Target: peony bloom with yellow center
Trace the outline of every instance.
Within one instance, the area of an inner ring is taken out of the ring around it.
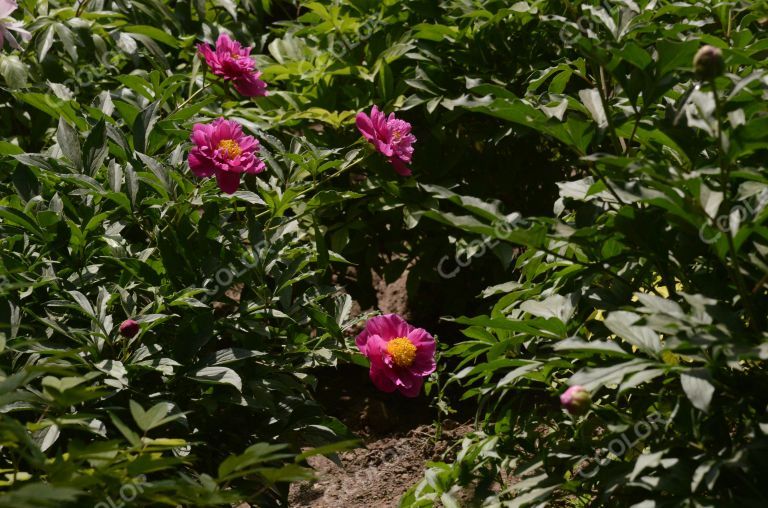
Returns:
[[[413,327],[397,314],[389,314],[372,318],[367,322],[364,331],[356,338],[356,343],[362,354],[370,359],[370,377],[376,387],[385,392],[398,391],[407,397],[416,397],[420,392],[425,378],[435,371],[436,367],[435,359],[436,343],[433,337],[423,329]]]
[[[219,118],[208,124],[194,124],[190,138],[194,145],[188,155],[188,162],[191,170],[195,176],[203,178],[215,176],[217,183],[221,190],[228,194],[232,194],[237,190],[243,174],[257,174],[263,172],[266,168],[265,163],[256,156],[260,150],[260,142],[253,137],[243,133],[242,126],[238,122]]]

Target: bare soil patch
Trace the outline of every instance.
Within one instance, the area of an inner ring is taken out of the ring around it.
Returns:
[[[291,487],[290,506],[296,508],[396,508],[402,495],[422,478],[426,461],[439,460],[461,434],[467,431],[467,427],[459,427],[443,432],[441,440],[435,440],[434,426],[422,425],[402,435],[367,439],[364,447],[340,454],[338,464],[323,456],[310,458],[310,465],[316,470],[319,479],[315,482],[302,482]]]

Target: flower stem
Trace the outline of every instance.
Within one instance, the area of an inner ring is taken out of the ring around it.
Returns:
[[[720,170],[721,189],[723,193],[723,201],[727,211],[731,210],[730,173],[730,164],[724,146],[722,104],[719,96],[715,78],[712,78],[711,83],[715,104],[715,111],[717,123],[717,145]],[[742,273],[733,238],[733,233],[729,226],[725,232],[729,252],[733,266],[729,266],[744,306],[750,318],[749,323],[755,332],[760,332],[761,324],[752,304],[752,300]]]

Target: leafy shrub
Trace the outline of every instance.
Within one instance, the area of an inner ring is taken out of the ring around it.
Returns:
[[[536,34],[559,32],[568,40],[553,62],[534,68],[524,97],[500,88],[474,88],[479,111],[558,140],[560,148],[578,157],[577,163],[562,168],[575,176],[561,183],[552,218],[528,218],[527,227],[505,232],[467,205],[461,212],[428,210],[425,215],[470,232],[525,246],[509,282],[486,289],[484,296],[494,302],[487,315],[457,318],[467,339],[448,351],[460,364],[448,382],[463,385],[466,397],[478,399],[481,429],[465,439],[455,463],[433,465],[423,482],[408,494],[406,505],[430,506],[434,499],[456,506],[455,488],[474,486],[476,497],[491,505],[506,500],[511,507],[557,499],[576,505],[639,506],[762,506],[766,501],[759,484],[766,471],[766,370],[765,210],[766,88],[761,8],[748,2],[715,6],[705,2],[619,2],[610,9],[588,2],[562,10],[541,2]],[[694,56],[704,42],[723,49],[726,73],[711,81],[692,74]],[[571,416],[560,409],[557,397],[569,385],[586,387],[595,403],[585,416]]]
[[[101,503],[133,485],[138,505],[225,505],[245,500],[257,506],[285,505],[288,482],[309,477],[306,454],[333,452],[348,432],[312,399],[316,367],[363,361],[350,338],[352,297],[365,309],[375,304],[372,271],[392,281],[407,270],[411,311],[418,326],[436,325],[447,348],[428,392],[447,413],[455,395],[477,403],[477,428],[461,442],[455,461],[433,463],[402,501],[403,506],[459,505],[460,494],[488,506],[549,503],[616,506],[761,506],[766,425],[765,170],[765,6],[754,2],[666,1],[453,0],[209,1],[110,0],[25,2],[16,14],[33,36],[21,49],[0,52],[0,283],[1,367],[3,506]],[[246,178],[233,196],[222,195],[213,180],[194,180],[186,163],[191,125],[223,116],[237,120],[261,141],[267,172]],[[254,46],[270,95],[250,101],[206,70],[194,47],[223,33]],[[360,139],[353,118],[375,104],[414,124],[413,179],[402,179]],[[693,57],[705,43],[722,49],[725,72],[713,81],[694,72]],[[557,397],[577,384],[590,392],[592,404],[584,415],[565,413]],[[119,324],[130,317],[141,325],[135,337],[120,335]]]
[[[186,152],[192,123],[219,114],[218,102],[232,100],[220,82],[207,84],[187,31],[229,15],[217,8],[199,9],[197,22],[184,17],[195,12],[190,3],[174,11],[159,2],[134,2],[130,10],[121,2],[88,2],[73,6],[29,2],[28,13],[37,15],[31,47],[23,53],[1,55],[6,87],[0,92],[5,140],[0,145],[1,202],[2,322],[2,465],[5,485],[13,490],[0,501],[5,506],[40,506],[76,500],[79,506],[119,499],[127,485],[136,484],[133,502],[142,505],[223,505],[244,500],[264,506],[284,500],[288,482],[309,477],[300,449],[338,442],[347,430],[312,401],[312,368],[334,364],[347,349],[341,329],[350,326],[350,298],[327,282],[329,263],[344,261],[322,242],[317,216],[346,195],[326,188],[329,178],[360,162],[359,149],[322,149],[297,136],[279,139],[257,130],[265,145],[261,155],[269,164],[269,175],[252,179],[232,197],[223,196],[212,181],[199,182],[187,176]],[[140,334],[119,333],[118,326],[129,317],[139,323]]]

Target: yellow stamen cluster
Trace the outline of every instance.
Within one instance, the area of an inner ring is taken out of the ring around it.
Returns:
[[[393,362],[397,367],[406,368],[411,366],[415,360],[417,348],[408,338],[402,337],[393,339],[387,343],[387,352],[390,356]]]
[[[242,152],[240,145],[235,141],[231,139],[226,139],[219,142],[218,147],[219,150],[223,150],[228,158],[233,158],[239,156]]]

